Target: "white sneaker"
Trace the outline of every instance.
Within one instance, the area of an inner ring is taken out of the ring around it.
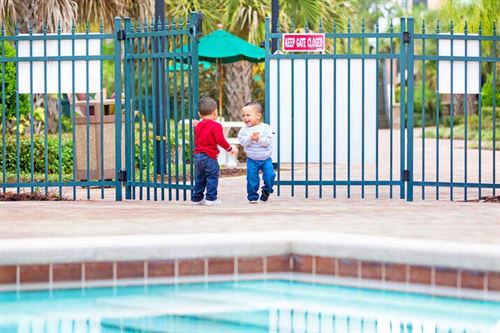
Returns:
[[[192,205],[197,206],[199,206],[206,205],[206,201],[207,200],[203,199],[200,201],[196,202],[192,202]]]
[[[258,200],[249,200],[249,204],[258,204]]]
[[[217,200],[219,199],[215,200],[207,200],[205,201],[205,205],[210,206],[217,206],[222,205],[222,204],[221,200]]]

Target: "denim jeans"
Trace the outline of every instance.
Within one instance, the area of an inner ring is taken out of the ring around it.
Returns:
[[[260,180],[259,171],[262,170],[263,176],[264,185],[262,188],[263,191],[273,192],[272,188],[274,183],[275,175],[276,177],[273,167],[271,158],[264,160],[253,160],[249,158],[247,160],[247,197],[249,201],[253,201],[258,200],[259,196],[257,192],[260,184]]]
[[[217,192],[219,173],[219,166],[217,160],[212,159],[204,153],[194,154],[195,178],[195,184],[191,199],[194,203],[203,200],[205,188],[206,188],[206,200],[213,201],[217,199]]]

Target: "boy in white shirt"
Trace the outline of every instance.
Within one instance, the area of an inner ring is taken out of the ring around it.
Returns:
[[[251,204],[257,203],[259,198],[258,190],[260,185],[259,171],[262,169],[264,185],[261,192],[260,199],[262,202],[266,202],[269,196],[273,191],[274,180],[276,175],[273,168],[271,156],[272,152],[272,134],[271,127],[267,124],[263,123],[264,111],[261,105],[256,102],[248,102],[242,109],[242,116],[246,126],[242,127],[238,135],[239,142],[243,146],[247,156],[247,198]]]

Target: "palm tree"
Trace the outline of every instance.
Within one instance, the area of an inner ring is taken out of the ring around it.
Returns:
[[[31,25],[34,32],[40,32],[45,23],[48,32],[56,32],[59,26],[63,32],[67,32],[71,30],[72,22],[82,22],[87,21],[94,26],[101,20],[105,29],[109,30],[113,29],[114,16],[123,16],[151,18],[153,5],[153,0],[33,0],[29,1],[23,0],[0,0],[0,23],[4,24],[8,33],[13,33],[15,25],[17,24],[21,33],[27,33]],[[49,118],[46,122],[50,132],[56,131],[57,125],[57,104],[50,95],[47,106]],[[42,95],[34,95],[34,101],[35,107],[42,105],[44,99]]]
[[[11,32],[16,22],[19,26],[21,32],[26,32],[31,23],[35,32],[40,30],[44,22],[46,23],[48,32],[55,32],[60,23],[62,31],[70,31],[72,22],[81,22],[88,21],[91,23],[97,23],[102,20],[105,29],[112,29],[115,16],[139,18],[151,18],[153,12],[154,0],[33,0],[29,1],[21,0],[0,0],[0,22],[4,23]]]
[[[191,11],[202,11],[204,34],[216,29],[217,23],[221,23],[232,33],[252,43],[257,44],[264,40],[264,25],[265,17],[271,15],[270,0],[227,0],[223,1],[211,0],[165,0],[167,16],[188,17]],[[308,24],[311,29],[319,29],[319,21],[331,26],[336,18],[339,28],[345,23],[347,18],[355,9],[349,4],[353,1],[345,0],[281,0],[280,24],[283,30],[287,30],[291,23],[292,17],[297,26]],[[251,98],[251,86],[252,64],[244,61],[224,65],[225,69],[225,108],[230,119],[238,119],[241,106]]]
[[[280,24],[282,31],[288,31],[292,23],[297,27],[303,27],[307,25],[310,29],[318,31],[321,25],[332,26],[334,19],[341,28],[354,9],[348,0],[280,0]],[[226,0],[224,5],[226,9],[224,20],[228,25],[230,32],[252,43],[257,44],[264,40],[264,25],[265,17],[270,15],[269,1],[261,0]],[[252,64],[244,61],[226,65],[225,77],[227,95],[225,99],[229,118],[236,119],[240,117],[239,110],[251,97],[251,86]]]

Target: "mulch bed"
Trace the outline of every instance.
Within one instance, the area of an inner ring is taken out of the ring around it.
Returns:
[[[495,195],[497,196],[490,195],[492,196],[483,196],[478,199],[472,200],[467,200],[470,202],[478,202],[495,203],[500,203],[500,195]]]
[[[69,199],[60,196],[56,193],[50,193],[46,194],[38,191],[32,193],[28,192],[23,192],[19,193],[13,192],[0,192],[0,201],[65,201]],[[228,169],[230,168],[220,168],[220,177],[230,177],[241,176],[246,174],[246,169],[236,168]],[[190,176],[186,176],[186,180],[189,181]],[[179,177],[179,181],[182,182],[182,177]],[[175,179],[172,179],[172,182],[175,182]],[[165,183],[169,180],[165,179]],[[99,186],[94,188],[100,188]],[[157,179],[160,181],[160,178]]]
[[[246,175],[246,169],[244,168],[221,168],[220,171],[220,177],[232,177]]]
[[[49,193],[47,194],[39,192],[32,192],[34,193],[24,192],[19,193],[11,192],[0,192],[0,201],[61,201],[68,200],[54,193]]]

